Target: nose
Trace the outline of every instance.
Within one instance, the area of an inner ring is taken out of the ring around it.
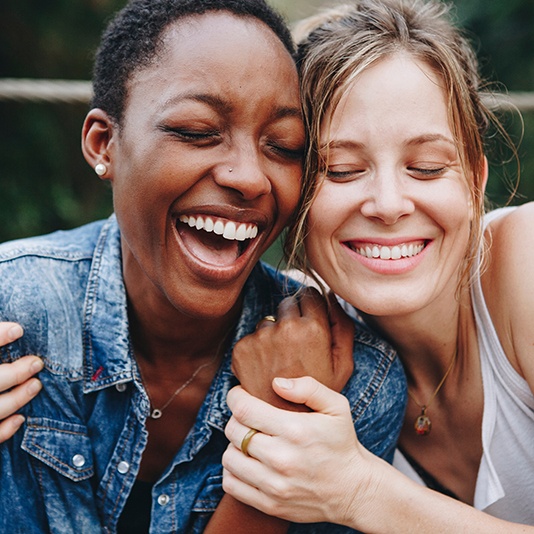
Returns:
[[[219,186],[235,190],[246,200],[252,200],[260,196],[270,193],[272,187],[271,182],[262,165],[261,156],[254,147],[242,147],[232,151],[226,162],[218,164],[215,174],[215,181]]]
[[[409,185],[403,180],[401,175],[393,170],[376,172],[366,184],[366,188],[364,200],[361,206],[361,213],[367,217],[377,219],[388,225],[392,225],[405,216],[413,213],[415,208],[413,200],[409,193]]]

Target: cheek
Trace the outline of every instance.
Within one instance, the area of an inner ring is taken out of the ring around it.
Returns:
[[[341,226],[341,211],[337,209],[338,207],[335,196],[331,195],[327,188],[322,187],[317,196],[309,212],[307,220],[307,230],[308,234],[305,241],[305,245],[308,257],[316,269],[320,269],[321,264],[326,263],[333,252],[332,248],[335,241],[335,236],[336,230]]]
[[[302,179],[302,172],[299,164],[293,170],[278,173],[279,178],[273,181],[272,186],[275,192],[278,211],[279,221],[285,226],[297,207],[300,195],[300,191]]]

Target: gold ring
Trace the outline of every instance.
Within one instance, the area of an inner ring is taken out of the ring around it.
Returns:
[[[263,322],[269,322],[276,323],[277,321],[276,317],[273,315],[268,315],[259,320],[256,326],[256,330],[258,329]]]
[[[258,430],[251,428],[246,434],[243,439],[241,443],[241,449],[243,453],[247,456],[250,456],[248,452],[248,447],[251,440],[254,435],[259,432]]]

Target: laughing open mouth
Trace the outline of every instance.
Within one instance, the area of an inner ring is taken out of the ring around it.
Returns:
[[[176,226],[184,244],[190,253],[202,261],[211,265],[226,266],[230,265],[245,252],[254,239],[258,234],[258,226],[253,223],[242,223],[226,219],[208,216],[201,216],[181,215],[177,221]]]

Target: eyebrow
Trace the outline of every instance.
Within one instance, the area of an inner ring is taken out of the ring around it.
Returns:
[[[165,102],[165,107],[183,102],[184,101],[192,101],[206,104],[223,114],[228,114],[233,111],[233,107],[222,99],[213,95],[202,93],[186,93],[175,96]],[[302,113],[300,107],[287,107],[281,106],[273,108],[273,118],[278,119],[289,117],[294,117],[302,120]]]
[[[452,139],[442,134],[437,133],[435,134],[424,134],[408,140],[405,144],[409,146],[418,145],[440,141],[445,142],[451,145],[456,148],[456,145]]]
[[[456,148],[454,141],[450,138],[442,134],[437,133],[435,134],[424,134],[407,140],[404,144],[407,146],[415,146],[439,141],[444,142]],[[346,139],[339,139],[321,145],[319,150],[332,149],[349,149],[353,150],[364,149],[365,145],[357,141]]]

